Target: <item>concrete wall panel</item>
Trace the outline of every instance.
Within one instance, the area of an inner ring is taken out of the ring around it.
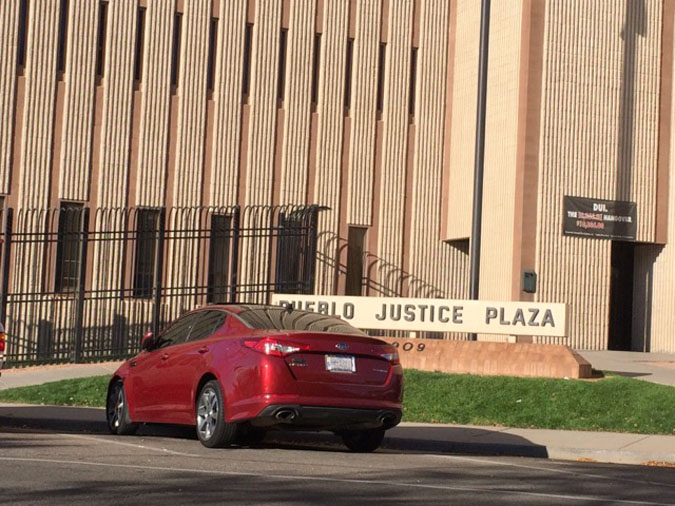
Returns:
[[[237,204],[238,175],[239,171],[242,100],[242,79],[233,78],[229,76],[241,76],[243,72],[245,25],[247,4],[247,0],[221,0],[219,6],[218,44],[216,53],[217,65],[214,94],[215,114],[213,137],[213,152],[211,172],[210,204],[218,206]]]
[[[313,203],[330,208],[320,213],[318,251],[324,262],[332,263],[337,254],[337,244],[335,238],[338,230],[340,214],[340,193],[344,113],[344,90],[346,50],[349,16],[349,0],[332,0],[324,2],[322,45],[322,62],[320,76],[320,96],[317,113],[316,164]],[[319,269],[317,273],[317,293],[331,293],[334,284],[329,270]]]
[[[450,9],[447,1],[435,0],[421,3],[420,8],[419,50],[418,65],[419,70],[416,138],[412,179],[412,212],[410,221],[411,233],[408,270],[417,278],[409,287],[409,296],[451,296],[464,290],[466,252],[440,241],[440,219],[443,158],[442,146],[444,137],[444,109],[438,105],[444,103],[446,92],[445,80],[447,60],[448,32]]]
[[[655,236],[655,191],[657,159],[660,53],[661,3],[656,1],[618,3],[610,0],[592,2],[577,0],[547,4],[540,164],[537,254],[540,285],[537,300],[569,303],[570,345],[577,348],[601,349],[606,347],[609,321],[610,271],[610,241],[563,237],[562,232],[562,203],[564,195],[636,201],[638,205],[638,241],[652,241]]]
[[[169,119],[171,86],[170,82],[171,56],[174,16],[174,1],[151,0],[147,2],[146,19],[146,33],[143,51],[143,73],[141,81],[141,105],[137,178],[135,202],[139,205],[150,206],[159,206],[164,202],[166,189],[169,137]]]
[[[63,133],[61,151],[59,179],[59,198],[67,200],[88,201],[89,191],[94,123],[96,48],[98,21],[97,10],[82,2],[68,2],[69,10],[67,28],[65,83],[65,102],[62,117],[57,120],[62,121]]]
[[[315,0],[295,0],[290,4],[285,98],[284,103],[285,120],[281,166],[281,180],[274,183],[280,186],[280,203],[304,204],[306,199],[309,163],[311,99],[314,53],[317,49],[314,46],[316,7]],[[319,58],[321,59],[323,48],[319,48]]]
[[[375,130],[377,118],[377,99],[378,71],[380,50],[381,0],[362,0],[354,3],[356,20],[353,55],[350,116],[352,120],[351,128],[347,205],[347,220],[350,224],[369,227],[372,223],[372,209],[375,150]],[[386,53],[384,63],[385,67],[392,64],[392,55]]]
[[[30,4],[26,45],[25,92],[23,118],[23,131],[21,137],[21,158],[19,190],[19,206],[24,207],[46,207],[49,201],[51,168],[53,152],[52,148],[56,94],[56,55],[59,0],[38,0]]]
[[[256,3],[253,39],[251,81],[250,116],[246,178],[246,187],[245,204],[268,204],[272,196],[276,118],[277,110],[277,82],[279,70],[279,44],[281,32],[281,2],[274,0],[258,0]]]
[[[100,84],[103,88],[103,110],[100,145],[94,149],[100,149],[100,163],[96,205],[103,207],[118,207],[128,205],[128,184],[130,160],[133,88],[133,63],[135,43],[136,2],[132,0],[120,0],[108,4],[105,50],[103,77]]]
[[[409,111],[410,89],[409,82],[412,48],[414,4],[411,0],[390,3],[387,52],[388,60],[386,68],[387,98],[382,127],[382,142],[379,196],[378,257],[388,261],[378,269],[378,276],[381,284],[387,293],[400,294],[404,275],[404,267],[403,263],[406,198],[406,175],[408,169],[409,139],[410,131],[408,111]]]
[[[18,38],[19,6],[18,2],[0,2],[0,40],[4,41],[0,46],[0,191],[4,194],[9,193],[13,150],[12,145],[15,121],[14,117],[17,81],[17,50]]]
[[[486,119],[486,142],[483,199],[483,214],[481,252],[480,297],[487,300],[509,300],[512,296],[512,277],[519,275],[504,267],[503,262],[513,257],[515,234],[515,212],[518,130],[520,99],[520,67],[522,23],[522,3],[514,6],[514,2],[496,2],[492,9],[490,33],[491,39],[491,50],[489,55],[487,104],[490,112]]]
[[[443,239],[468,239],[471,234],[471,229],[473,194],[473,173],[475,149],[475,132],[477,91],[480,21],[480,3],[473,0],[457,0],[455,8],[457,17],[455,37],[455,51],[452,74],[453,84],[449,164],[449,177],[445,187],[448,213],[447,230],[443,231]]]
[[[173,187],[174,195],[173,201],[175,205],[181,207],[201,205],[206,129],[206,93],[207,61],[211,12],[211,0],[193,0],[186,3],[182,18],[181,49],[180,56],[178,92],[179,105],[178,112],[177,146]]]

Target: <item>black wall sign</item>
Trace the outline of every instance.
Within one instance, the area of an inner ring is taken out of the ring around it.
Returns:
[[[637,205],[632,202],[611,201],[564,196],[564,210],[563,233],[567,235],[634,241],[637,236]]]

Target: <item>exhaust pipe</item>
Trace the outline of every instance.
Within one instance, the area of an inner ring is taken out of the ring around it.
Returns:
[[[382,415],[379,419],[380,424],[384,427],[388,427],[392,425],[395,420],[395,417],[391,414],[384,414],[386,415]]]
[[[294,421],[298,415],[296,411],[292,409],[288,408],[282,408],[276,412],[274,416],[276,419],[286,423],[290,423]]]

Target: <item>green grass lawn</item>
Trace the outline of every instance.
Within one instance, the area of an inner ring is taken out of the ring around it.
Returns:
[[[407,370],[405,380],[404,421],[556,429],[628,432],[650,434],[675,434],[675,388],[617,376],[594,381],[453,375]],[[104,406],[108,375],[82,379],[65,380],[48,384],[0,391],[0,401],[39,404]]]
[[[0,391],[0,402],[10,402],[33,404],[101,407],[105,406],[105,399],[110,375],[73,379],[68,379],[39,385],[15,388]]]
[[[623,377],[613,376],[594,381],[461,375],[452,375],[407,370],[404,409],[404,420],[426,422],[483,425],[498,425],[512,427],[623,432],[675,435],[675,388]]]

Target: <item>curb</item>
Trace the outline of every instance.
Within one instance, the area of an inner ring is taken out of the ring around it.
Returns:
[[[382,446],[385,450],[417,452],[436,454],[459,454],[487,457],[507,456],[596,463],[640,465],[675,467],[675,454],[671,452],[652,452],[621,449],[616,450],[580,448],[541,444],[522,437],[515,443],[468,441],[450,438],[428,437],[403,436],[396,433],[394,428],[386,437]],[[52,432],[60,432],[107,433],[103,408],[0,403],[0,427],[19,429],[37,429]],[[337,441],[335,436],[325,433],[305,433],[298,437],[294,432],[288,432],[278,438],[270,437],[270,443],[276,443],[285,446],[289,444],[304,446],[313,444],[334,445]],[[161,426],[148,426],[151,433],[147,435],[175,437],[174,432],[188,433],[190,429],[166,429]],[[465,435],[462,431],[479,430],[489,431],[489,428],[473,427],[447,427]],[[414,426],[402,424],[401,429],[414,429]],[[437,426],[427,425],[435,429],[443,429],[442,425]],[[514,436],[502,433],[505,438]]]
[[[435,453],[443,454],[447,453],[473,455],[485,457],[492,456],[500,456],[534,458],[567,461],[631,465],[675,467],[675,456],[671,453],[664,453],[638,452],[623,450],[598,450],[582,448],[560,447],[531,444],[516,445],[512,444],[488,443],[474,443],[415,439],[394,437],[387,437],[382,447],[393,450]]]
[[[623,450],[594,450],[575,448],[564,448],[548,447],[549,458],[556,460],[578,461],[617,464],[649,466],[675,467],[675,456],[671,453],[659,453],[635,452]]]

